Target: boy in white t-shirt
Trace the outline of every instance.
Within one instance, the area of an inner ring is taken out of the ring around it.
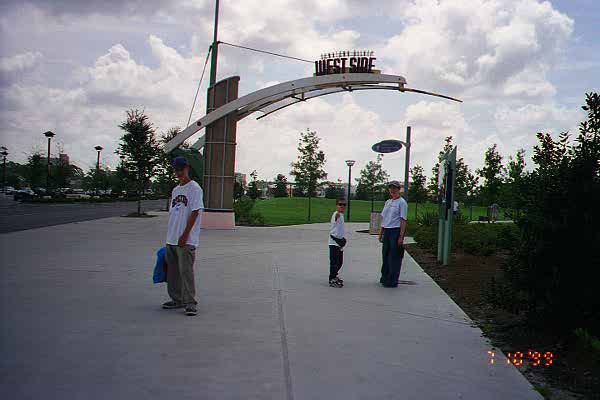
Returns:
[[[346,199],[336,199],[336,209],[331,218],[331,224],[330,233],[328,241],[329,247],[330,264],[329,283],[330,287],[343,287],[343,280],[338,277],[338,275],[343,263],[343,248],[346,243],[344,225],[344,218],[343,214],[346,206]]]
[[[189,162],[183,157],[176,157],[172,163],[175,174],[179,180],[179,184],[172,191],[169,213],[169,219],[166,244],[167,284],[168,293],[172,300],[165,303],[161,306],[166,309],[185,308],[185,314],[189,316],[196,315],[195,282],[193,267],[195,259],[195,250],[199,243],[199,238],[203,205],[203,192],[200,186],[189,177]]]

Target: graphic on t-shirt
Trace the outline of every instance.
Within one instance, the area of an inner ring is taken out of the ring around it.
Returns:
[[[177,195],[172,201],[171,207],[175,207],[182,203],[183,203],[184,207],[188,205],[188,200],[186,196],[184,195]]]

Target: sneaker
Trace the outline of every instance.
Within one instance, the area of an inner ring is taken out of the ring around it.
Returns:
[[[334,279],[338,280],[337,281],[343,285],[344,283],[343,279],[342,279],[338,277]]]
[[[183,308],[183,304],[177,303],[174,301],[169,301],[162,304],[162,306],[163,309],[174,309]]]
[[[190,304],[185,307],[185,315],[189,316],[193,316],[197,315],[197,310],[195,305],[191,304]]]
[[[338,281],[338,280],[334,278],[329,281],[329,286],[332,287],[340,288],[343,287],[343,284]]]

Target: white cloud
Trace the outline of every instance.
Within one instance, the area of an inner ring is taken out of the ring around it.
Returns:
[[[374,155],[370,148],[375,141],[392,137],[403,139],[406,125],[413,126],[412,161],[423,165],[428,173],[445,136],[454,135],[461,154],[474,169],[481,165],[483,149],[496,142],[506,155],[533,143],[536,130],[574,128],[582,114],[564,107],[555,97],[559,83],[550,81],[551,71],[561,64],[561,56],[573,30],[573,21],[546,2],[530,0],[483,0],[463,1],[433,0],[364,2],[336,0],[247,0],[221,3],[220,40],[312,59],[322,52],[365,45],[363,41],[380,43],[377,65],[385,72],[405,75],[411,87],[434,90],[464,98],[465,104],[456,104],[444,101],[419,101],[408,106],[401,97],[398,109],[386,115],[383,110],[391,110],[386,96],[377,97],[366,107],[355,94],[332,95],[293,106],[258,121],[249,116],[238,125],[237,169],[246,173],[256,168],[262,178],[272,178],[278,173],[288,173],[295,155],[299,132],[307,127],[319,131],[331,179],[346,178],[345,158],[357,159],[354,176]],[[213,1],[187,0],[157,5],[153,12],[116,13],[99,2],[82,6],[69,13],[68,7],[39,8],[34,5],[16,6],[15,11],[0,18],[1,34],[28,41],[19,55],[1,54],[0,71],[13,71],[0,91],[3,140],[14,149],[28,150],[34,143],[40,143],[41,132],[52,128],[72,159],[86,167],[93,164],[93,145],[103,144],[105,161],[115,165],[118,159],[112,154],[121,133],[117,127],[128,107],[145,109],[160,130],[185,124],[205,60],[206,48],[212,39]],[[242,75],[240,94],[312,73],[312,65],[296,64],[221,45],[219,60],[219,77]],[[52,46],[53,39],[67,33],[77,48],[67,55],[76,67],[76,71],[51,69],[45,59],[54,49],[33,45],[43,38]],[[381,33],[375,25],[370,32],[363,32],[364,22],[357,15],[385,20],[398,25],[394,33]],[[395,178],[402,178],[404,151],[384,157],[384,165]],[[89,43],[111,34],[110,41],[91,54],[80,55]],[[204,115],[207,70],[193,116]],[[30,77],[32,69],[55,77],[53,84]],[[137,0],[123,5],[131,11]]]
[[[534,0],[475,0],[466,2],[427,0],[417,0],[405,9],[403,15],[406,25],[399,34],[389,38],[380,50],[380,54],[399,71],[406,73],[410,85],[417,85],[446,91],[453,95],[461,95],[468,99],[488,97],[507,96],[535,97],[541,95],[550,96],[555,93],[553,85],[547,80],[545,73],[549,67],[557,63],[562,49],[573,30],[573,21],[553,8],[549,2],[540,3]]]
[[[35,52],[27,52],[8,57],[0,57],[0,74],[16,73],[32,69],[38,65],[42,58],[42,53],[37,51]]]

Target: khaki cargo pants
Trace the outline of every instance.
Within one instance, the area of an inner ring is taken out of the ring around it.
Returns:
[[[195,259],[195,247],[191,245],[187,245],[183,247],[167,244],[166,247],[167,283],[168,294],[174,302],[185,305],[190,304],[198,304],[195,300],[195,284],[193,267]]]

